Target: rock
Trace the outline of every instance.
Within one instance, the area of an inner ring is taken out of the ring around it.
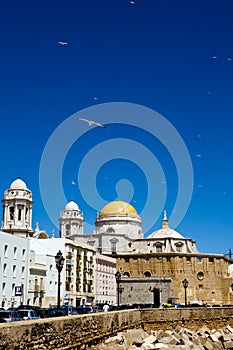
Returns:
[[[141,329],[130,330],[117,334],[117,336],[109,338],[104,344],[101,344],[94,349],[103,350],[148,350],[157,349],[180,350],[210,350],[233,349],[233,328],[228,325],[224,328],[211,330],[208,327],[204,326],[196,332],[190,330],[184,327],[179,326],[174,329],[176,330],[158,330],[147,332]]]

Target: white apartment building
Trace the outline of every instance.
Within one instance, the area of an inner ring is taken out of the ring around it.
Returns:
[[[25,238],[21,237],[15,236],[11,234],[0,231],[0,239],[1,243],[0,250],[0,265],[1,269],[0,276],[0,305],[4,308],[15,307],[23,303],[27,303],[27,290],[29,275],[29,264],[28,266],[30,248],[29,247],[29,240]]]
[[[92,304],[95,299],[95,249],[85,244],[81,244],[65,238],[37,239],[30,238],[30,268],[28,295],[28,299],[31,304],[46,307],[57,304],[58,278],[58,273],[55,262],[55,256],[60,250],[65,260],[63,268],[60,277],[60,305],[67,303],[76,306],[84,304]]]
[[[110,305],[112,305],[116,303],[116,283],[115,279],[116,267],[116,260],[115,258],[106,256],[99,253],[97,253],[96,256],[96,303],[107,303]]]

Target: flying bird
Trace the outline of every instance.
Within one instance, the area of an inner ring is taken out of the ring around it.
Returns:
[[[72,179],[71,184],[75,186],[76,186],[75,180],[74,182]]]
[[[95,125],[102,128],[106,128],[106,126],[100,123],[90,120],[82,118],[79,118],[79,120],[83,121],[87,123],[88,123],[89,126],[91,126]]]
[[[68,42],[60,41],[59,40],[58,44],[64,46],[64,45],[68,45]]]

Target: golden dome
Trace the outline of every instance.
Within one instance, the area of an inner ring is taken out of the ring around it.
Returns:
[[[123,216],[138,217],[138,214],[134,207],[128,203],[125,202],[120,200],[116,200],[116,201],[111,202],[104,207],[101,211],[99,215],[99,218],[114,216]]]

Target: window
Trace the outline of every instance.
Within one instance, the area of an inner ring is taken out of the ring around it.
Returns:
[[[130,277],[130,273],[128,272],[124,272],[123,276],[126,277]]]
[[[22,278],[25,278],[25,266],[22,266]]]
[[[197,278],[200,280],[202,280],[204,276],[203,272],[201,271],[199,271],[197,275]]]
[[[148,271],[147,270],[144,274],[145,277],[151,277],[151,273]]]
[[[198,263],[202,263],[202,257],[198,257]]]
[[[25,261],[26,254],[26,250],[24,249],[22,249],[22,260]]]
[[[16,278],[16,265],[13,265],[13,278]]]
[[[29,210],[27,206],[25,212],[25,221],[28,221],[28,214]]]
[[[66,224],[65,227],[65,233],[68,237],[70,234],[70,224]]]
[[[12,205],[9,209],[10,216],[10,220],[12,220],[13,222],[14,218],[14,208]]]
[[[4,248],[4,257],[7,257],[8,255],[8,245],[5,245]]]
[[[182,252],[183,248],[183,243],[182,242],[178,242],[175,244],[176,248],[177,253],[178,252]]]
[[[198,285],[199,290],[202,290],[203,289],[203,285],[201,284]]]
[[[3,276],[6,277],[7,275],[7,265],[8,264],[4,263],[3,268]]]
[[[111,243],[111,252],[114,254],[116,254],[116,243],[117,242],[113,241]]]
[[[14,247],[14,259],[17,259],[17,247]]]
[[[22,219],[22,212],[23,206],[22,205],[18,205],[18,221],[21,221]]]
[[[2,295],[4,295],[5,297],[6,292],[5,288],[6,290],[6,284],[4,281],[2,284]]]
[[[156,246],[156,252],[162,252],[162,247],[163,246],[160,245]]]
[[[12,297],[16,296],[15,295],[15,283],[13,283],[12,286]]]
[[[211,256],[209,259],[210,264],[211,263],[215,262],[214,261],[214,260]]]
[[[146,263],[149,263],[150,259],[149,257],[146,257],[145,260]]]

